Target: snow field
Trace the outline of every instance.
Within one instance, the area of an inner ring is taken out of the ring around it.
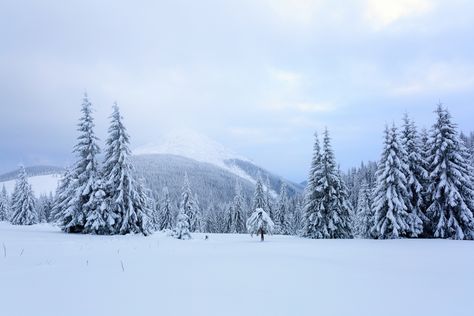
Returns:
[[[160,233],[147,237],[137,235],[117,236],[67,235],[47,224],[23,227],[0,222],[0,315],[14,316],[19,315],[51,316],[78,315],[321,315],[405,315],[472,315],[474,308],[472,297],[474,250],[474,242],[441,240],[314,240],[280,236],[268,236],[263,244],[248,235],[229,235],[209,234],[209,240],[204,240],[204,234],[193,234],[194,239],[187,241],[177,240]]]

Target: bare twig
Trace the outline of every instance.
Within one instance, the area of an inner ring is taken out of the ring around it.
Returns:
[[[125,271],[124,264],[122,260],[121,261],[121,266],[123,273]]]
[[[21,251],[20,256],[22,256],[24,252],[24,247]]]
[[[3,244],[3,249],[5,259],[7,256],[7,250],[4,242]]]

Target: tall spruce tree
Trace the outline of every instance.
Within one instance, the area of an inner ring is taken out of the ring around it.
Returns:
[[[76,193],[73,190],[73,175],[70,169],[67,167],[65,172],[59,181],[58,187],[57,187],[52,209],[50,217],[51,222],[60,224],[62,223],[62,219],[68,207],[70,201]]]
[[[6,190],[5,185],[3,185],[2,190],[0,193],[0,221],[8,221],[10,216],[10,203],[7,191]]]
[[[249,212],[249,216],[257,209],[263,209],[265,212],[267,209],[266,196],[261,176],[259,176],[256,183],[254,195],[252,208]]]
[[[275,212],[274,208],[272,195],[271,188],[271,183],[269,178],[267,174],[264,185],[265,201],[266,208],[264,209],[272,219],[272,221],[275,215],[274,212]]]
[[[158,229],[161,231],[166,230],[170,230],[173,228],[174,218],[175,217],[172,206],[169,191],[167,187],[164,187],[162,191],[162,196],[160,206],[159,218],[158,225]]]
[[[347,190],[337,166],[333,150],[331,146],[329,133],[326,128],[324,135],[324,140],[323,149],[320,155],[319,161],[316,165],[312,187],[307,188],[312,191],[314,199],[306,205],[314,206],[305,211],[305,217],[306,222],[304,234],[307,237],[323,239],[334,238],[351,238],[352,234],[350,229],[351,219],[351,207],[348,198]]]
[[[452,122],[451,114],[439,103],[436,112],[436,121],[432,128],[429,143],[431,148],[429,158],[430,170],[430,184],[429,188],[430,204],[427,213],[432,222],[433,236],[437,238],[464,239],[474,239],[474,196],[473,171],[466,159],[465,148],[458,134],[456,124]]]
[[[189,228],[190,232],[199,232],[201,227],[201,216],[198,203],[192,191],[187,173],[185,173],[181,199],[180,209],[182,209],[187,218],[189,222]]]
[[[377,174],[377,181],[374,196],[375,233],[378,238],[383,239],[395,239],[400,237],[409,230],[406,200],[408,196],[407,181],[408,168],[403,158],[407,156],[400,143],[397,129],[394,124],[390,129],[386,126],[385,135],[385,143],[383,152],[378,167]]]
[[[404,149],[404,161],[407,167],[407,172],[406,176],[407,182],[407,190],[408,196],[404,199],[406,200],[408,216],[407,220],[408,228],[407,233],[409,237],[419,237],[423,232],[424,227],[428,221],[428,219],[425,214],[426,210],[424,201],[424,193],[427,189],[423,186],[427,183],[428,172],[423,168],[426,164],[421,153],[421,144],[417,130],[414,121],[410,120],[407,113],[405,114],[403,120],[403,124],[400,141]]]
[[[287,184],[283,182],[281,186],[280,191],[278,202],[274,214],[274,221],[276,228],[277,234],[287,235],[291,234],[290,211],[288,192],[287,188]]]
[[[134,169],[130,160],[131,152],[129,148],[130,139],[123,122],[118,105],[114,103],[106,145],[105,158],[102,173],[105,189],[106,206],[102,211],[101,216],[104,221],[109,224],[113,222],[113,234],[117,234],[140,233],[144,235],[150,234],[151,230],[150,215],[151,217],[151,203],[143,184],[136,177]]]
[[[237,180],[235,188],[235,194],[231,210],[232,214],[232,226],[231,233],[246,233],[246,217],[244,207],[244,200],[242,194],[242,190],[239,182]]]
[[[353,224],[353,230],[354,237],[365,239],[371,238],[372,235],[371,232],[373,225],[372,200],[371,191],[366,180],[363,180],[360,187],[357,205],[357,207],[354,213]]]
[[[12,205],[11,210],[12,211],[11,222],[14,225],[30,225],[37,224],[39,220],[38,212],[36,208],[35,198],[30,184],[29,184],[25,168],[22,165],[19,172],[14,194],[13,195]]]
[[[308,178],[308,182],[305,191],[303,211],[303,223],[302,236],[310,238],[319,238],[319,234],[317,228],[321,220],[318,211],[319,204],[323,193],[319,184],[318,180],[322,178],[321,157],[321,152],[318,133],[315,133],[314,137],[315,139],[313,149],[313,155]]]
[[[67,204],[61,203],[56,203],[56,207],[62,206],[56,210],[56,215],[59,224],[64,231],[70,233],[80,233],[84,232],[84,227],[87,217],[91,210],[89,202],[94,194],[93,187],[97,180],[98,168],[97,156],[99,153],[99,148],[97,144],[98,139],[95,135],[94,128],[95,126],[92,114],[92,105],[88,98],[87,94],[85,94],[83,100],[81,111],[82,115],[78,127],[79,136],[74,151],[78,158],[72,171],[68,183],[69,187],[64,191],[67,191]]]

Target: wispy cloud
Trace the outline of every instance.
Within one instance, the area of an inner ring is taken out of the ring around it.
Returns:
[[[374,28],[378,30],[382,29],[404,18],[416,17],[429,12],[435,7],[435,1],[423,0],[366,0],[365,17]]]
[[[470,65],[453,63],[433,63],[427,65],[419,64],[409,69],[404,77],[405,81],[391,84],[391,93],[394,95],[411,95],[434,94],[457,93],[474,90],[474,65]]]

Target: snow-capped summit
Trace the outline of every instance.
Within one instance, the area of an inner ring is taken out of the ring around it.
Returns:
[[[225,161],[233,159],[237,159],[250,162],[250,160],[237,154],[225,147],[221,144],[204,135],[194,131],[181,129],[172,131],[161,137],[158,142],[145,145],[134,150],[134,155],[166,154],[170,154],[189,158],[200,162],[204,162],[216,165],[227,170],[228,166]]]

